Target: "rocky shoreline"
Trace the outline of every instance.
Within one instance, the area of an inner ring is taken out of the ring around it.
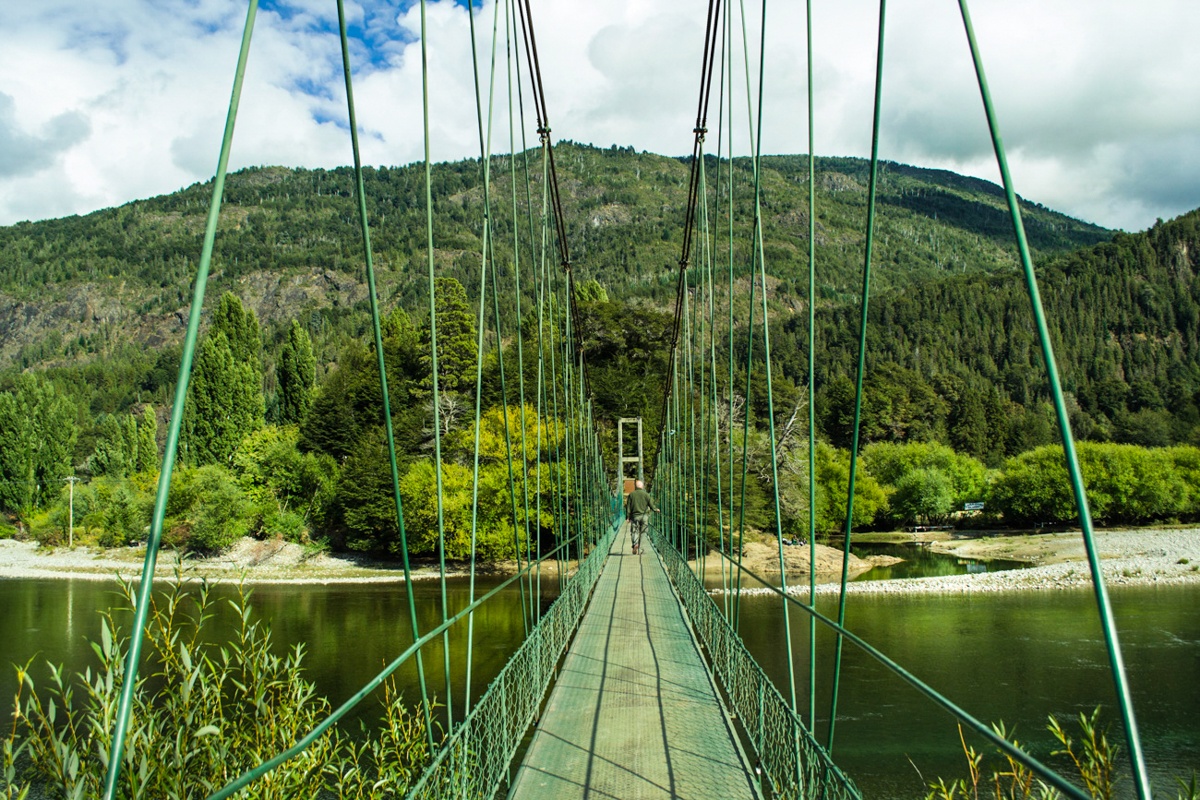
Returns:
[[[323,551],[313,552],[293,543],[243,538],[227,552],[206,558],[186,557],[181,563],[173,551],[161,551],[156,562],[155,579],[170,579],[179,564],[184,566],[187,579],[226,580],[265,584],[393,583],[405,580],[400,562],[385,561],[349,554],[331,554]],[[101,549],[81,546],[73,548],[42,548],[35,542],[0,539],[0,578],[110,580],[117,578],[134,581],[140,577],[145,555],[145,547]],[[410,571],[414,581],[437,579],[440,574],[436,566],[415,563]],[[515,563],[499,562],[481,567],[476,574],[506,575],[516,573]],[[466,569],[461,564],[448,564],[448,576],[467,575]],[[556,574],[554,564],[543,564],[542,573]]]
[[[938,552],[979,560],[1002,559],[1028,562],[1030,567],[971,574],[886,580],[860,580],[847,584],[847,594],[960,594],[1091,589],[1092,579],[1081,534],[1076,532],[1050,534],[971,536],[959,534],[926,539],[922,544]],[[1098,530],[1095,539],[1106,586],[1159,586],[1200,584],[1200,529]],[[816,594],[830,594],[839,592],[839,584],[820,575]],[[798,583],[788,591],[798,596],[808,596],[808,586]],[[769,589],[743,589],[743,593],[766,593]]]
[[[987,535],[943,534],[917,542],[941,553],[978,560],[1002,559],[1028,562],[1028,568],[950,576],[850,582],[848,592],[855,594],[953,594],[1080,589],[1091,588],[1091,575],[1079,532],[1026,535],[997,534]],[[211,558],[185,560],[189,577],[265,583],[374,583],[403,581],[403,573],[398,563],[311,551],[286,542],[244,539],[228,552]],[[1096,541],[1107,586],[1200,584],[1200,528],[1097,531]],[[142,568],[144,549],[42,548],[31,542],[0,540],[0,578],[38,578],[111,580],[117,576],[136,580]],[[838,592],[841,554],[828,547],[819,549],[817,594]],[[807,547],[787,548],[789,576],[797,568],[807,575]],[[166,579],[176,570],[176,557],[165,551],[159,558],[155,576]],[[758,564],[746,566],[765,576],[772,564],[778,569],[778,556],[764,547]],[[412,569],[413,580],[438,578],[437,567],[418,565]],[[486,573],[505,576],[516,571],[514,563],[487,564]],[[807,596],[807,580],[796,580],[791,591]],[[854,559],[851,573],[859,573],[870,566]],[[450,575],[466,574],[462,565],[451,565]],[[555,568],[551,563],[542,567],[543,574]],[[743,589],[744,593],[770,591],[765,589]]]

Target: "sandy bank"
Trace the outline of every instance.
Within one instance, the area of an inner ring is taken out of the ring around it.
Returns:
[[[851,582],[848,591],[857,594],[965,593],[1081,589],[1092,586],[1081,535],[1076,532],[1032,535],[988,535],[941,534],[924,539],[923,545],[942,553],[977,560],[1002,559],[1026,561],[1030,568],[952,576]],[[209,558],[188,558],[189,576],[260,583],[382,583],[403,581],[401,564],[345,554],[311,553],[297,545],[279,541],[260,541],[246,538],[226,553]],[[1200,584],[1200,529],[1102,530],[1096,536],[1106,582],[1109,586]],[[0,540],[0,578],[62,578],[112,580],[116,575],[137,580],[144,560],[144,548],[95,549],[91,548],[43,548],[32,542]],[[818,593],[837,592],[841,568],[841,550],[818,545],[817,567]],[[767,578],[779,572],[778,548],[750,542],[743,557],[743,566]],[[807,581],[795,580],[809,573],[809,548],[805,546],[784,547],[789,580],[797,594],[807,595]],[[174,573],[175,555],[166,551],[159,556],[156,575],[164,579]],[[437,565],[415,565],[411,573],[416,581],[438,578]],[[514,563],[489,564],[481,573],[504,576],[514,574]],[[851,556],[849,568],[852,577],[869,571],[872,562]],[[710,554],[707,566],[712,576],[720,576],[717,556]],[[466,575],[466,565],[448,565],[450,575]],[[543,565],[542,574],[555,575],[553,563]]]
[[[1001,559],[1024,561],[1032,565],[1028,568],[949,576],[874,581],[864,580],[848,584],[848,592],[854,594],[959,594],[1020,591],[1042,591],[1091,588],[1092,582],[1081,533],[1075,532],[1031,535],[1001,535],[985,536],[943,535],[925,543],[930,549],[956,556],[980,560]],[[1200,583],[1200,529],[1098,531],[1096,539],[1103,575],[1107,586],[1162,586]],[[838,583],[820,583],[817,594],[837,593]],[[808,595],[807,587],[799,585],[789,590],[799,595]]]
[[[244,579],[247,583],[285,583],[306,584],[402,582],[405,578],[400,562],[384,561],[347,554],[311,553],[298,545],[281,541],[263,541],[244,538],[227,552],[208,558],[187,557],[186,562],[189,577],[230,580]],[[0,539],[0,578],[61,578],[111,580],[117,576],[127,579],[139,579],[145,556],[145,547],[102,549],[79,546],[74,548],[43,548],[32,542]],[[160,552],[156,566],[156,578],[168,578],[174,573],[177,557],[172,551]],[[502,562],[479,569],[477,574],[512,575],[516,569],[513,562]],[[440,575],[437,566],[413,565],[411,573],[414,580],[436,579]],[[447,564],[448,576],[467,575],[467,567],[460,564]],[[556,575],[555,564],[542,564],[542,574]]]
[[[779,544],[767,544],[749,541],[743,549],[741,564],[746,569],[760,575],[778,574],[780,570]],[[789,580],[810,574],[810,546],[806,544],[782,547]],[[842,551],[832,547],[816,544],[816,570],[818,577],[834,576],[840,579],[842,567]],[[873,563],[851,554],[849,558],[849,571],[851,576],[860,575],[872,569]]]

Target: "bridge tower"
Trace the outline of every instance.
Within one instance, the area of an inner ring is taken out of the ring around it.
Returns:
[[[618,420],[618,441],[617,445],[618,467],[618,478],[617,485],[623,497],[633,491],[635,478],[639,480],[644,478],[643,467],[643,451],[642,420],[640,416],[635,418],[622,418]],[[628,424],[631,428],[636,426],[636,455],[626,456],[626,451],[624,443],[624,427]],[[631,463],[636,465],[636,477],[627,477],[627,464]]]

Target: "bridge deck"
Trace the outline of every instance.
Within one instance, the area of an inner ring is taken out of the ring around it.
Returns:
[[[518,800],[597,798],[640,800],[667,798],[757,798],[757,789],[659,559],[649,546],[642,557],[629,554],[628,525],[615,540],[612,551],[524,760],[517,773],[509,797]]]

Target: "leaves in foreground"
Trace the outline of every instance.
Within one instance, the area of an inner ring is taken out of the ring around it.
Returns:
[[[329,714],[330,704],[304,675],[302,643],[277,656],[269,626],[254,618],[248,591],[241,586],[227,605],[216,601],[204,580],[191,590],[179,570],[166,591],[153,593],[145,643],[146,661],[137,683],[117,794],[123,799],[207,797],[243,773],[290,747]],[[102,612],[99,641],[90,642],[98,664],[74,676],[49,663],[49,679],[36,685],[28,663],[17,667],[18,688],[12,711],[13,726],[0,754],[4,783],[0,800],[23,800],[34,786],[51,796],[70,798],[99,797],[103,783],[129,639],[121,624],[136,601],[135,586],[121,582],[125,609]],[[352,737],[334,727],[296,758],[252,784],[239,796],[261,798],[311,797],[327,793],[346,798],[374,798],[402,794],[430,756],[422,716],[407,711],[394,684],[386,685],[381,729]]]

